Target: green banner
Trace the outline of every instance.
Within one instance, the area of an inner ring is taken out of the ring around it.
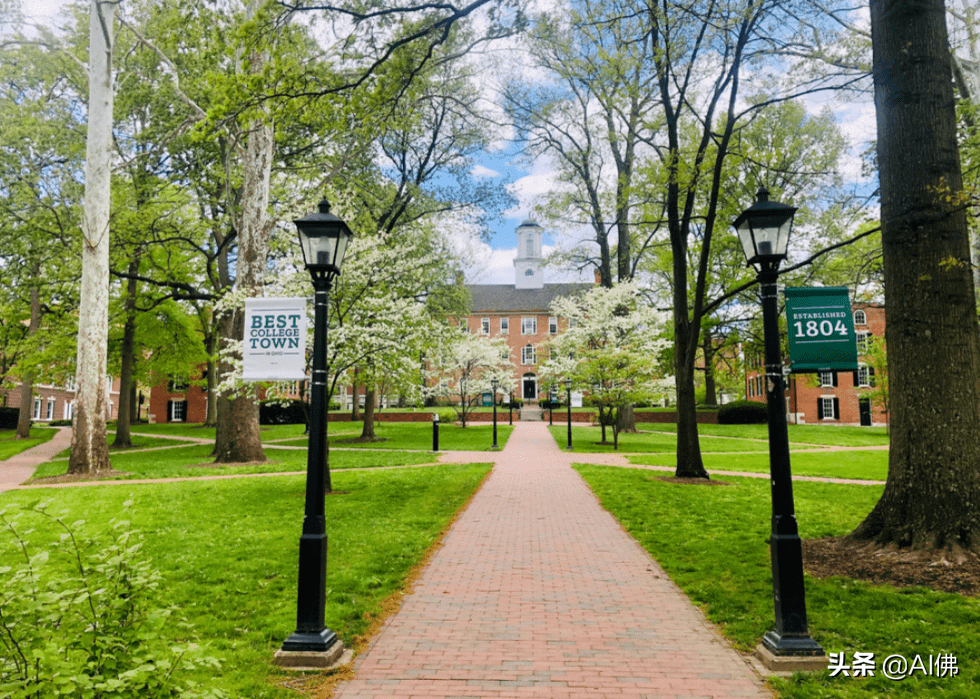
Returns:
[[[849,295],[847,287],[812,287],[808,288],[785,288],[785,300],[791,372],[800,373],[836,370],[854,371],[858,368],[856,338]]]

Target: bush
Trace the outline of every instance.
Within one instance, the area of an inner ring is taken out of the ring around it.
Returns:
[[[718,410],[718,424],[766,424],[768,419],[768,411],[766,403],[744,400],[724,404]]]
[[[19,408],[0,407],[0,429],[16,429],[19,417]]]
[[[458,411],[454,408],[450,408],[441,407],[431,411],[435,413],[439,416],[439,423],[454,423],[458,418]]]
[[[165,697],[222,697],[221,692],[197,692],[190,681],[181,680],[174,672],[180,667],[219,666],[215,659],[206,657],[195,642],[172,646],[167,637],[172,626],[187,624],[170,618],[172,610],[152,607],[152,596],[162,577],[140,553],[141,537],[126,521],[112,521],[110,530],[95,538],[81,533],[81,520],[69,525],[61,517],[48,514],[45,504],[34,503],[23,507],[29,518],[42,520],[37,530],[20,521],[25,512],[8,518],[5,510],[0,510],[0,526],[10,534],[1,560],[21,562],[0,567],[0,694],[13,699],[37,699],[55,696],[158,699]],[[31,538],[52,527],[61,537],[37,547]]]
[[[67,419],[65,420],[57,420],[51,421],[45,424],[51,427],[68,427],[72,426],[72,419]]]
[[[259,420],[261,425],[284,424],[306,424],[306,403],[297,399],[292,400],[277,400],[261,401],[259,411]]]

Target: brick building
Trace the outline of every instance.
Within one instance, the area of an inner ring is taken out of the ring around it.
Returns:
[[[62,420],[71,420],[73,416],[74,402],[76,394],[76,385],[73,376],[62,385],[39,382],[33,385],[32,420],[39,423],[45,423]],[[109,389],[106,420],[114,420],[118,415],[119,381],[110,376],[107,379]],[[20,408],[21,388],[20,383],[14,383],[0,391],[0,400],[5,407]]]
[[[567,320],[551,315],[551,302],[558,297],[584,292],[594,285],[587,283],[545,283],[542,268],[542,227],[528,219],[517,228],[518,252],[515,262],[515,285],[466,285],[471,297],[471,314],[461,321],[469,332],[505,339],[510,352],[510,360],[517,368],[514,378],[518,389],[517,396],[528,402],[537,402],[539,398],[538,367],[548,359],[540,355],[549,338],[562,332],[567,326]]]
[[[816,374],[791,374],[788,379],[786,397],[789,422],[799,424],[886,425],[889,417],[882,409],[871,405],[870,399],[862,395],[875,387],[874,367],[869,366],[863,352],[869,337],[883,337],[885,329],[885,310],[883,306],[868,304],[852,304],[859,357],[859,369],[855,371],[829,371]],[[746,356],[746,399],[765,403],[764,362],[761,355]]]

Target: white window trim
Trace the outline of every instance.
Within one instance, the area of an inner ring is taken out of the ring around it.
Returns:
[[[835,396],[820,396],[821,405],[820,420],[834,420],[834,402]],[[829,404],[829,414],[827,409]]]
[[[558,321],[557,317],[549,317],[549,334],[557,334],[558,330]]]
[[[41,406],[42,400],[38,397],[34,398],[32,413],[32,419],[36,420],[40,419],[41,410]]]
[[[867,325],[867,313],[863,310],[859,309],[854,311],[853,317],[855,325]],[[858,320],[860,316],[861,320]]]
[[[858,331],[856,334],[856,344],[858,353],[863,354],[867,353],[868,347],[868,341],[871,335],[869,332],[863,331]]]
[[[490,317],[481,317],[481,334],[486,335],[490,334]]]
[[[522,348],[522,365],[527,366],[532,365],[536,365],[536,351],[533,345],[528,344]]]
[[[820,383],[820,387],[833,387],[833,371],[820,371],[818,375]],[[825,382],[825,376],[829,377],[829,380]]]
[[[858,380],[858,387],[871,387],[870,380],[870,367],[866,365],[859,365],[857,372]]]
[[[45,419],[49,421],[54,419],[54,411],[55,401],[53,398],[49,398],[46,403],[46,417]]]
[[[509,334],[509,317],[501,317],[500,320],[500,331],[499,329],[500,334]]]
[[[64,415],[63,419],[68,420],[73,419],[73,401],[66,400],[64,404]]]
[[[178,418],[177,416],[178,406],[184,407],[185,401],[171,401],[171,409],[170,422],[182,422],[186,421],[186,411],[182,410],[183,414]]]
[[[537,317],[522,317],[521,322],[521,335],[537,335]],[[530,331],[528,331],[528,327],[530,327]]]

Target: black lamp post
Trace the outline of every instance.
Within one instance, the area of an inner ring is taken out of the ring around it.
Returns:
[[[327,557],[327,538],[324,512],[325,494],[331,490],[326,431],[327,387],[327,319],[329,290],[334,279],[339,273],[352,232],[345,222],[329,211],[329,204],[324,198],[319,205],[319,210],[295,221],[306,267],[310,274],[315,291],[314,346],[312,367],[310,428],[304,520],[300,540],[296,631],[282,644],[283,654],[301,653],[305,656],[312,652],[333,655],[343,647],[335,633],[324,625]],[[304,658],[305,664],[312,665],[317,661]]]
[[[497,390],[499,383],[499,379],[494,377],[491,381],[492,391],[493,419],[493,439],[492,448],[497,450],[498,446],[497,418],[496,403]]]
[[[552,384],[549,389],[550,404],[549,409],[549,426],[553,426],[553,413],[555,404],[557,400],[557,388]]]
[[[756,202],[732,223],[738,233],[748,264],[755,267],[761,289],[764,330],[772,509],[772,525],[770,541],[775,617],[775,627],[764,635],[762,646],[776,656],[822,656],[825,652],[809,635],[807,627],[801,542],[794,510],[785,399],[785,389],[778,322],[777,283],[780,262],[785,258],[796,208],[769,200],[769,193],[763,186],[758,193]]]
[[[573,448],[572,439],[571,396],[571,379],[565,378],[564,383],[566,388],[567,398],[567,448],[570,452]]]

